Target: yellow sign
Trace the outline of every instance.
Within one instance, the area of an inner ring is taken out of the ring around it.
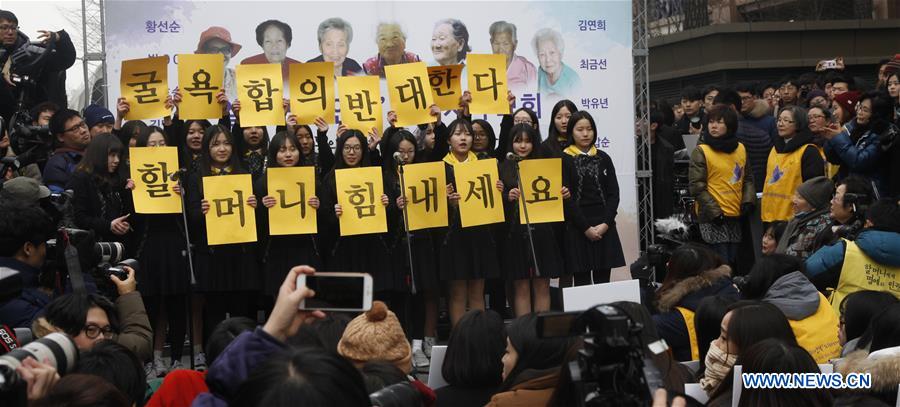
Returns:
[[[208,245],[214,245],[253,242],[257,242],[256,223],[254,208],[247,204],[247,200],[253,193],[251,175],[247,174],[237,175],[209,176],[203,178],[204,199],[209,202],[210,208],[205,217]]]
[[[342,206],[342,215],[339,220],[341,236],[377,233],[383,233],[387,231],[386,212],[381,200],[383,194],[383,180],[380,167],[364,167],[360,168],[341,169],[335,170],[335,178],[338,204]]]
[[[266,175],[268,196],[274,197],[276,201],[275,207],[269,208],[269,227],[270,235],[281,235],[310,234],[317,233],[317,222],[316,209],[309,206],[308,202],[311,197],[315,196],[315,167],[284,167],[282,168],[269,168]]]
[[[374,126],[380,134],[383,130],[383,118],[379,76],[343,76],[337,78],[340,95],[340,108],[342,124],[346,125],[349,129],[361,130],[366,135]]]
[[[519,211],[520,223],[525,225],[526,221],[523,207],[527,206],[529,223],[539,223],[560,222],[564,220],[562,192],[562,168],[561,159],[557,158],[549,159],[534,159],[521,161],[519,165],[522,185],[520,186]]]
[[[291,111],[297,118],[298,124],[314,124],[316,117],[321,117],[329,124],[334,124],[335,111],[334,72],[334,62],[310,62],[306,63],[289,65],[290,72],[289,76],[290,82]]]
[[[153,214],[182,213],[181,199],[179,195],[173,192],[173,186],[177,185],[177,181],[173,181],[171,175],[177,171],[179,166],[177,147],[134,147],[129,149],[131,179],[136,183],[132,193],[136,213]]]
[[[496,158],[476,161],[461,163],[454,166],[455,180],[455,189],[460,195],[459,207],[462,227],[468,227],[505,221],[501,193],[497,190],[496,185],[499,178]]]
[[[433,122],[434,120],[429,114],[430,106],[434,103],[427,69],[424,62],[389,65],[385,67],[388,90],[392,108],[397,114],[397,127],[403,127]]]
[[[472,95],[472,101],[469,107],[471,114],[509,114],[509,103],[507,99],[508,87],[506,71],[506,56],[502,54],[469,54],[467,58],[468,68],[468,89]]]
[[[168,61],[167,56],[122,61],[120,81],[120,88],[121,94],[131,106],[127,116],[128,120],[158,119],[169,115],[171,111],[164,106],[168,93],[167,67]]]
[[[182,96],[182,101],[179,106],[179,117],[184,120],[197,119],[209,119],[222,117],[222,108],[216,100],[216,94],[223,88],[224,76],[223,56],[219,54],[179,54],[178,59],[178,81]]]
[[[462,95],[461,80],[463,65],[448,65],[446,66],[435,66],[427,68],[434,101],[443,111],[456,110],[459,106],[459,99]]]
[[[239,116],[241,125],[245,127],[275,125],[285,125],[285,115],[283,105],[283,90],[282,70],[280,64],[242,64],[237,66],[236,70],[238,98],[241,105]]]
[[[441,161],[435,162],[405,165],[404,170],[405,195],[407,202],[407,213],[409,224],[409,230],[415,230],[438,227],[446,227],[448,223],[445,164]]]

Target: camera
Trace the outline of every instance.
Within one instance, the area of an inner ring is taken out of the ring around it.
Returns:
[[[108,264],[101,264],[99,267],[103,274],[107,276],[112,275],[116,276],[119,280],[123,281],[128,278],[128,272],[123,268],[126,266],[131,268],[137,271],[139,267],[138,261],[134,259],[126,259],[119,262],[115,266],[111,266]]]
[[[652,362],[645,359],[644,346],[640,335],[643,325],[631,319],[625,311],[611,304],[601,304],[582,312],[559,312],[543,313],[538,316],[537,329],[539,337],[583,336],[584,348],[578,351],[577,359],[566,366],[577,396],[578,406],[644,406],[652,404],[652,391],[663,386],[661,374]]]
[[[37,86],[35,79],[40,77],[48,59],[55,51],[52,43],[46,47],[40,42],[29,42],[12,51],[9,56],[10,70],[9,78],[15,85],[14,90],[18,93],[16,110],[8,126],[11,148],[21,166],[25,166],[33,163],[43,164],[50,156],[51,135],[49,129],[45,126],[32,126],[33,120],[28,110],[33,101],[34,96],[30,95]],[[0,60],[6,60],[1,56]]]
[[[15,371],[27,357],[31,357],[38,361],[49,364],[56,369],[60,376],[64,375],[75,366],[78,356],[78,350],[73,340],[63,333],[52,333],[1,356],[0,357],[0,393],[5,393],[14,389],[19,385],[24,383]]]
[[[125,265],[136,269],[137,262],[133,260],[124,261],[125,253],[125,248],[123,244],[118,242],[96,242],[92,231],[78,229],[60,228],[55,237],[47,241],[47,260],[42,273],[55,279],[59,276],[64,279],[83,272],[93,277],[99,291],[111,298],[115,298],[116,289],[109,280],[109,275],[114,274],[121,280],[126,280],[127,274],[121,266]]]
[[[386,387],[371,394],[370,399],[372,406],[383,407],[418,407],[423,405],[422,395],[413,385],[408,382],[400,382]]]

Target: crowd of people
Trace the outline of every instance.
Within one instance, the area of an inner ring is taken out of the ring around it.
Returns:
[[[22,292],[0,303],[0,324],[30,329],[36,338],[64,332],[82,352],[73,370],[59,372],[47,361],[28,360],[16,371],[26,384],[21,396],[34,406],[409,405],[569,406],[586,397],[570,369],[589,345],[581,337],[545,335],[540,313],[562,309],[551,288],[551,278],[566,287],[610,282],[611,269],[627,265],[615,222],[620,199],[614,159],[596,144],[603,126],[569,100],[559,100],[543,128],[534,110],[515,107],[516,95],[509,93],[510,110],[496,131],[488,121],[471,119],[468,92],[461,97],[455,120],[446,125],[437,106],[431,107],[433,122],[407,129],[395,126],[396,114],[388,111],[386,131],[365,133],[339,125],[334,151],[328,145],[328,124],[320,117],[311,127],[290,114],[271,136],[268,128],[241,125],[241,104],[220,90],[221,118],[216,122],[179,119],[180,90],[176,88],[165,102],[172,113],[160,128],[127,118],[131,105],[121,97],[111,109],[93,104],[78,112],[46,98],[29,106],[34,128],[50,133],[49,157],[5,168],[0,196],[0,265],[20,273]],[[900,146],[900,55],[881,63],[875,87],[834,68],[786,78],[775,84],[747,83],[684,89],[678,102],[656,101],[638,133],[652,142],[655,217],[664,218],[673,214],[672,190],[675,162],[688,162],[689,213],[680,215],[696,228],[691,240],[671,250],[658,282],[643,284],[645,303],[612,303],[638,329],[645,362],[662,373],[662,388],[683,396],[686,383],[699,383],[713,405],[731,404],[734,366],[746,372],[811,373],[830,362],[838,373],[872,373],[872,388],[862,391],[744,389],[740,405],[879,405],[896,403],[900,354]],[[257,218],[258,242],[208,245],[203,178],[234,174],[251,174],[254,193],[244,201]],[[185,214],[136,214],[128,148],[178,147],[181,172],[174,192],[183,198]],[[318,233],[309,235],[268,235],[267,209],[277,204],[266,185],[267,169],[300,166],[315,169],[316,189],[306,203],[317,211]],[[338,225],[344,210],[337,200],[335,169],[381,167],[389,231],[342,237]],[[399,164],[443,162],[450,215],[448,227],[406,232],[403,213],[409,198],[401,188]],[[519,220],[518,160],[561,158],[565,221],[525,226]],[[365,272],[373,276],[375,303],[362,315],[297,310],[300,302],[317,294],[296,281],[317,271]],[[503,202],[506,222],[463,228],[454,169],[475,160],[496,160],[500,177],[494,185]],[[429,369],[444,309],[450,329],[440,373],[449,385],[433,390],[416,377]],[[93,242],[121,243],[127,259],[120,276],[98,266]],[[3,47],[10,49],[21,43],[14,14],[0,10]],[[1,126],[0,156],[16,157],[10,145],[12,125]],[[185,338],[192,344],[190,366],[183,365]],[[48,41],[65,41],[62,33],[47,33]],[[696,148],[687,149],[690,134],[699,138]],[[632,395],[649,403],[650,390]],[[616,382],[599,385],[616,394]],[[699,361],[697,371],[679,362]],[[491,27],[499,37],[508,27]]]

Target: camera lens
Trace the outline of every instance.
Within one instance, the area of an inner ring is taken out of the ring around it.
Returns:
[[[16,370],[28,356],[38,360],[50,365],[56,369],[60,376],[64,375],[74,367],[78,356],[78,350],[73,340],[64,334],[60,333],[53,333],[19,348],[15,349],[8,353],[0,356],[0,392],[9,390],[20,381]]]

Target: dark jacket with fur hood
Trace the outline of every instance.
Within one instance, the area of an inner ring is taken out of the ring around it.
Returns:
[[[871,388],[867,389],[855,390],[855,392],[862,392],[880,399],[891,405],[895,405],[897,401],[897,387],[900,382],[900,347],[892,347],[870,353],[865,350],[854,351],[835,365],[835,372],[840,373],[845,376],[849,373],[871,373]]]
[[[657,307],[660,313],[653,316],[660,338],[664,339],[670,347],[676,360],[681,361],[691,361],[691,353],[690,340],[684,318],[675,307],[682,307],[694,312],[702,299],[717,295],[738,300],[738,292],[731,282],[731,267],[724,265],[717,268],[705,271],[696,276],[687,278],[680,281],[667,291],[658,296]]]

